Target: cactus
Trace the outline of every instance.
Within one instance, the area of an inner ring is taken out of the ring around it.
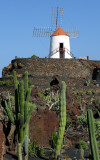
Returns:
[[[90,139],[90,143],[91,151],[93,159],[94,160],[99,160],[99,155],[96,141],[95,134],[95,130],[94,123],[93,114],[91,109],[88,109],[87,114],[88,120],[88,124]]]
[[[55,158],[56,160],[60,152],[62,145],[64,133],[66,124],[66,83],[62,81],[61,88],[60,101],[59,100],[60,105],[59,103],[60,108],[59,123],[58,136],[57,135],[58,139],[57,137],[57,143],[55,153]]]
[[[15,92],[15,96],[16,102],[15,100],[16,110],[17,112],[16,113],[17,115],[16,116],[18,119],[19,123],[17,123],[17,127],[19,131],[18,136],[18,143],[22,143],[21,144],[22,147],[24,141],[25,141],[24,145],[25,155],[25,160],[29,159],[28,158],[28,150],[29,134],[29,123],[28,125],[31,116],[32,110],[36,108],[37,107],[33,104],[30,104],[29,101],[31,93],[31,89],[29,88],[28,87],[28,72],[25,72],[25,91],[24,88],[24,83],[22,80],[19,84],[17,80],[15,70],[14,72],[14,84],[16,89]],[[20,150],[19,150],[20,153],[22,151]],[[19,118],[20,116],[20,120]],[[19,148],[21,149],[21,147]],[[18,159],[20,160],[20,158]]]
[[[15,70],[13,74],[14,79],[14,83],[15,97],[15,116],[12,110],[12,107],[10,101],[6,102],[5,103],[6,106],[3,112],[7,115],[12,124],[14,124],[16,126],[17,148],[18,156],[18,160],[22,160],[22,150],[23,142],[24,144],[25,156],[24,154],[25,160],[29,159],[28,158],[28,151],[29,135],[29,123],[32,111],[37,107],[33,104],[29,103],[29,101],[31,93],[31,89],[29,88],[28,87],[28,72],[25,72],[25,90],[24,87],[24,81],[18,82],[16,74],[16,72]],[[25,144],[24,142],[25,141]]]

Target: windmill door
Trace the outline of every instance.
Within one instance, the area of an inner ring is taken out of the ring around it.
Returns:
[[[64,54],[63,43],[60,43],[59,46],[59,50],[60,58],[64,58]]]

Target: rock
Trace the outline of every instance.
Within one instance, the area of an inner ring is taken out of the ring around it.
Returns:
[[[12,63],[10,64],[6,67],[3,68],[2,72],[2,76],[5,77],[5,76],[9,75],[10,71],[11,73],[12,67]]]
[[[3,157],[6,151],[6,147],[5,144],[6,140],[5,135],[3,131],[3,126],[1,122],[0,123],[0,160],[4,160],[4,158]]]
[[[25,66],[21,63],[17,63],[17,68],[20,69],[24,67]]]
[[[95,85],[98,87],[100,86],[99,84],[98,84]]]
[[[36,142],[38,145],[43,146],[47,146],[47,147],[51,145],[51,143],[50,145],[52,135],[55,129],[56,130],[58,126],[58,117],[56,113],[56,112],[53,111],[48,109],[47,107],[45,110],[40,109],[39,108],[37,112],[33,113],[30,121],[30,141],[32,142]]]
[[[17,66],[17,62],[14,62],[13,64],[13,68],[15,68],[16,69],[18,65]]]

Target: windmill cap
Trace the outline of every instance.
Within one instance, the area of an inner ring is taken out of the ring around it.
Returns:
[[[68,36],[69,36],[60,26],[51,36],[63,35]]]

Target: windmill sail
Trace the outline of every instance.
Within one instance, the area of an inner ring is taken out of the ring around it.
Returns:
[[[50,27],[34,27],[33,33],[33,37],[49,37],[52,33],[52,28]]]
[[[60,27],[62,28],[63,11],[63,8],[55,7],[53,8],[52,9],[51,23],[51,27],[34,27],[33,32],[33,37],[50,37],[54,31],[58,29]],[[64,29],[66,31],[70,38],[78,38],[79,36],[79,32],[77,27],[68,27]]]
[[[68,34],[70,38],[79,38],[79,32],[78,27],[67,27],[64,29],[67,34]]]

